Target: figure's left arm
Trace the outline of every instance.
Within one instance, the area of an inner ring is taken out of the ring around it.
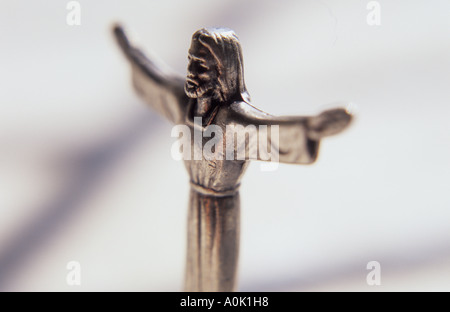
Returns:
[[[278,161],[283,163],[306,164],[311,164],[317,159],[320,140],[324,137],[340,133],[349,125],[352,119],[352,115],[344,108],[337,108],[324,111],[318,115],[310,116],[285,116],[277,117],[263,112],[246,103],[234,103],[231,108],[234,122],[243,126],[254,125],[256,129],[257,136],[257,140],[253,140],[253,145],[257,144],[257,147],[251,145],[251,140],[247,139],[246,142],[250,147],[257,151],[257,160],[270,161]],[[278,159],[274,159],[273,153],[277,154]],[[248,159],[256,159],[253,157],[245,157]],[[272,155],[268,158],[268,153]],[[267,144],[267,146],[261,146]]]

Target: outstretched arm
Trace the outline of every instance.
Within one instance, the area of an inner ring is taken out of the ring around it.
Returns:
[[[150,106],[169,120],[174,123],[179,123],[183,121],[184,112],[187,105],[188,99],[184,91],[184,78],[180,75],[174,73],[168,70],[163,70],[163,67],[157,64],[146,56],[141,50],[132,44],[121,25],[114,25],[113,32],[118,44],[131,65],[133,85],[138,93]]]
[[[312,163],[317,159],[320,139],[324,137],[339,133],[345,129],[351,123],[352,115],[342,108],[338,108],[327,110],[315,116],[287,116],[277,117],[263,112],[244,102],[231,104],[231,110],[230,119],[232,123],[241,125],[245,127],[251,125],[255,126],[258,139],[247,137],[246,142],[248,149],[246,153],[246,159],[256,159],[250,156],[250,149],[257,150],[256,157],[257,160],[271,161],[277,161],[285,163],[306,164]],[[277,157],[267,157],[269,152],[277,154]],[[267,131],[264,131],[265,126],[267,126]]]

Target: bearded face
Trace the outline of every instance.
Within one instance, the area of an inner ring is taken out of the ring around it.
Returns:
[[[185,91],[189,98],[210,97],[215,97],[219,89],[217,64],[214,58],[206,47],[194,40],[189,50],[188,57],[189,61],[187,71],[187,76],[185,86]]]

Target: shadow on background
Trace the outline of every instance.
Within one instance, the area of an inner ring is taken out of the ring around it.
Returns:
[[[53,236],[76,214],[82,212],[79,208],[84,206],[80,204],[94,194],[102,180],[108,173],[123,157],[135,145],[149,133],[156,138],[157,130],[164,121],[155,114],[149,112],[148,114],[140,115],[131,120],[126,130],[106,141],[98,144],[99,146],[80,154],[73,163],[69,165],[75,174],[58,197],[38,210],[42,212],[40,216],[27,226],[22,229],[19,233],[2,251],[0,257],[0,290],[7,290],[8,282],[14,276],[14,272],[20,268],[23,261],[32,257],[34,251],[38,250],[47,240]]]

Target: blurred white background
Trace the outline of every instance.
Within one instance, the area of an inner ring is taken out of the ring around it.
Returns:
[[[0,291],[180,291],[184,275],[188,178],[182,163],[171,159],[171,125],[154,113],[134,94],[130,82],[130,69],[114,42],[110,30],[112,23],[119,20],[139,36],[140,43],[181,73],[186,73],[187,52],[193,32],[205,26],[225,26],[235,30],[243,46],[246,83],[254,105],[275,115],[311,114],[338,102],[352,102],[358,106],[358,117],[349,130],[322,143],[319,160],[312,166],[280,165],[276,172],[262,172],[257,163],[251,164],[241,186],[242,236],[239,276],[239,291],[348,291],[450,290],[450,122],[450,2],[446,0],[420,1],[380,1],[381,25],[368,26],[366,0],[244,1],[137,1],[81,0],[81,26],[67,26],[67,1],[55,0],[23,1],[1,0],[0,9]],[[78,261],[81,266],[81,286],[67,286],[67,262]],[[366,282],[368,261],[381,263],[381,286],[369,286]]]

